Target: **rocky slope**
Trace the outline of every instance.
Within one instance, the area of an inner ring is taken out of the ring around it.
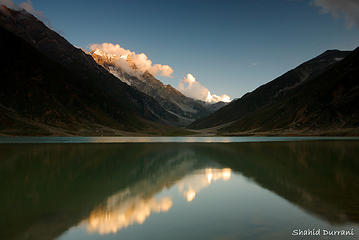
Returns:
[[[143,132],[160,133],[169,127],[162,126],[179,121],[177,116],[168,112],[151,97],[135,89],[120,81],[106,70],[95,62],[91,56],[76,48],[33,16],[25,11],[16,11],[0,5],[0,44],[4,46],[0,60],[1,67],[0,72],[2,86],[0,90],[0,134],[27,135],[48,135],[52,134],[61,135],[71,134],[82,135],[122,134],[124,132]]]
[[[247,94],[206,118],[198,120],[188,127],[193,129],[216,128],[222,134],[248,134],[261,132],[270,134],[284,132],[291,134],[304,134],[312,132],[326,132],[359,128],[359,80],[359,48],[351,53],[334,50],[328,51],[288,72],[287,73]]]
[[[180,125],[187,125],[197,119],[207,116],[227,104],[223,102],[212,104],[190,98],[185,96],[180,92],[169,84],[167,85],[163,84],[160,80],[156,79],[153,75],[147,72],[143,74],[140,73],[136,74],[130,74],[119,67],[116,63],[116,61],[119,56],[111,56],[100,50],[94,50],[89,52],[96,62],[101,65],[111,73],[122,81],[142,92],[154,98],[163,108],[177,116],[180,120]],[[136,65],[132,64],[133,68],[136,68]]]

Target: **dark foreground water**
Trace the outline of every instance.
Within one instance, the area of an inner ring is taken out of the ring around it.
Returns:
[[[242,239],[359,239],[359,141],[313,141],[286,141],[279,142],[193,143],[89,143],[15,144],[0,144],[0,239],[57,239],[61,240],[126,239],[166,240],[171,239]],[[292,235],[306,230],[309,236],[298,236]],[[351,234],[348,236],[334,236],[329,234]]]

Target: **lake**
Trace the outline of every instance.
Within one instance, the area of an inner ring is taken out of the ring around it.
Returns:
[[[2,192],[0,200],[0,239],[55,239],[62,240],[137,239],[159,240],[163,239],[208,239],[212,240],[227,239],[284,239],[359,239],[359,142],[357,138],[321,138],[316,137],[290,138],[254,137],[190,138],[16,138],[0,137],[0,181]],[[344,237],[337,234],[349,234]],[[319,232],[320,236],[312,236]]]

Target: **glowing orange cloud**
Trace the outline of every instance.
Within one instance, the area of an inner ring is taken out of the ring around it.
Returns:
[[[104,55],[108,58],[112,59],[114,64],[130,74],[135,74],[139,72],[141,74],[148,72],[154,75],[159,75],[167,77],[172,77],[173,70],[170,66],[166,65],[156,64],[153,65],[151,60],[147,56],[146,54],[142,53],[138,54],[130,50],[122,48],[121,46],[117,44],[115,45],[111,43],[104,43],[100,44],[93,44],[88,47],[98,55]]]

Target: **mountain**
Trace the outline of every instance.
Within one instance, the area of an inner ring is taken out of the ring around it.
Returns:
[[[209,116],[192,123],[188,128],[195,129],[212,128],[222,134],[294,134],[354,134],[352,130],[359,127],[359,48],[352,52],[333,50],[328,51],[288,72],[283,75],[236,100]]]
[[[0,91],[0,133],[12,135],[119,135],[131,132],[156,133],[162,134],[166,131],[178,131],[166,126],[180,120],[176,116],[168,112],[151,97],[135,89],[120,81],[106,70],[95,62],[91,56],[86,54],[80,49],[76,48],[58,34],[47,27],[40,21],[24,10],[20,11],[13,10],[0,5],[0,43],[3,47],[1,52],[0,65],[1,86]]]
[[[223,102],[212,104],[190,98],[185,96],[180,92],[169,84],[165,85],[148,72],[142,73],[137,72],[132,74],[130,74],[115,63],[119,56],[110,55],[98,49],[89,52],[97,63],[101,65],[111,73],[122,81],[142,92],[154,98],[164,109],[177,116],[180,120],[179,125],[187,125],[197,119],[207,116],[227,104]],[[131,70],[137,69],[137,66],[127,57],[127,61],[132,68]]]

